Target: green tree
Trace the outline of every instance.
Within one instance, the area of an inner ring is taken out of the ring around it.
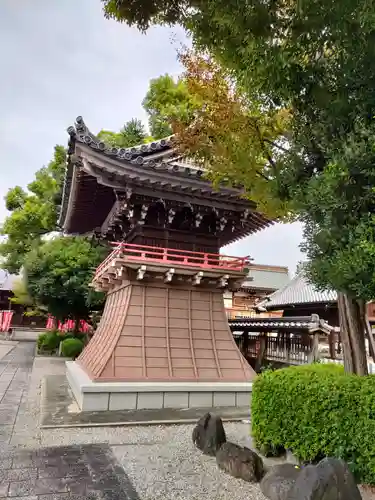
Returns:
[[[261,110],[269,113],[273,110],[288,109],[291,117],[284,151],[275,158],[276,148],[271,148],[272,162],[277,163],[278,197],[289,202],[305,225],[305,248],[311,260],[311,277],[322,287],[335,287],[339,293],[340,318],[346,369],[365,375],[367,368],[364,354],[363,321],[363,301],[372,296],[373,274],[372,268],[374,195],[373,162],[375,68],[373,64],[373,51],[375,20],[373,3],[364,0],[332,2],[325,0],[284,1],[279,0],[269,3],[258,0],[250,2],[234,2],[230,0],[104,0],[105,14],[145,30],[153,23],[181,23],[191,32],[196,46],[211,52],[215,58],[229,73],[235,86],[245,95],[249,103],[259,103]],[[240,161],[236,167],[243,176],[247,163]],[[242,139],[235,133],[233,143]]]
[[[21,209],[24,205],[27,198],[27,193],[19,186],[15,186],[13,189],[9,190],[5,197],[5,201],[6,209],[9,211],[13,211],[17,209]]]
[[[25,274],[27,282],[27,291],[34,300],[43,306],[54,316],[59,319],[71,318],[76,320],[89,318],[90,312],[102,307],[104,298],[103,294],[94,291],[89,286],[94,270],[103,259],[108,251],[105,247],[93,244],[89,239],[82,237],[64,237],[58,236],[44,243],[30,252],[25,259]]]
[[[61,146],[55,146],[54,157],[50,163],[36,172],[34,180],[27,187],[27,192],[18,186],[9,190],[5,198],[6,207],[11,213],[5,220],[1,228],[1,234],[7,237],[0,245],[0,253],[4,258],[2,266],[10,272],[18,272],[22,266],[26,254],[34,247],[39,245],[42,241],[43,236],[57,229],[57,219],[59,207],[61,200],[62,185],[66,162],[66,150]]]
[[[131,119],[130,121],[126,122],[122,129],[117,133],[110,131],[103,130],[99,132],[98,136],[102,141],[111,146],[121,147],[125,148],[140,145],[153,139],[149,138],[147,134],[144,126],[140,120],[136,119]]]
[[[150,81],[149,89],[142,103],[143,106],[149,117],[149,127],[152,135],[156,140],[170,135],[174,132],[172,126],[174,120],[177,119],[186,123],[190,123],[198,103],[194,101],[194,96],[190,93],[185,81],[181,78],[175,81],[170,75],[166,74]]]
[[[195,8],[199,8],[204,4],[205,0],[101,0],[104,4],[104,10],[106,17],[113,18],[121,22],[125,22],[131,26],[136,25],[140,30],[145,31],[154,23],[170,24],[183,23],[187,18],[189,19],[191,14],[191,10]]]
[[[11,302],[18,305],[22,305],[24,308],[24,314],[28,316],[45,316],[47,312],[46,308],[35,303],[34,299],[30,295],[27,288],[27,283],[23,277],[18,277],[15,281],[12,289],[13,295],[10,299]]]

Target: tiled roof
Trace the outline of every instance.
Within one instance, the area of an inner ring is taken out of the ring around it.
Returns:
[[[14,283],[18,276],[11,274],[10,275],[7,271],[0,269],[0,291],[10,291],[13,289]]]
[[[268,331],[281,329],[282,330],[298,330],[296,331],[306,330],[312,333],[317,330],[330,332],[333,328],[325,321],[320,319],[318,315],[314,314],[310,316],[294,317],[272,318],[236,318],[228,321],[231,328],[232,329],[236,328],[238,330],[244,329],[248,331]]]
[[[284,268],[268,266],[257,266],[256,264],[250,266],[249,274],[242,284],[241,288],[260,289],[269,290],[267,291],[277,290],[284,286],[289,282],[289,278],[288,269]]]
[[[273,220],[256,211],[256,203],[242,197],[243,189],[224,185],[217,190],[206,176],[203,168],[179,153],[173,136],[131,148],[118,148],[109,146],[89,131],[82,117],[78,117],[74,126],[68,128],[69,138],[68,158],[58,224],[65,230],[75,233],[80,231],[71,226],[72,213],[86,210],[79,206],[80,203],[89,205],[93,198],[90,194],[94,189],[97,196],[104,192],[103,198],[107,196],[105,189],[122,190],[131,185],[136,189],[149,190],[156,198],[172,196],[179,196],[197,204],[203,200],[205,205],[236,213],[241,222],[226,240],[224,244],[233,242],[240,238],[273,224]],[[83,232],[89,232],[94,229],[89,221]],[[95,219],[95,223],[99,228],[103,221]],[[90,210],[95,211],[91,205]]]
[[[137,166],[147,167],[148,170],[153,169],[160,171],[170,172],[178,176],[201,179],[204,173],[204,169],[192,161],[179,155],[175,149],[174,136],[170,136],[165,138],[148,143],[126,148],[120,148],[108,145],[92,133],[91,133],[81,116],[76,118],[76,124],[68,128],[68,132],[70,136],[70,148],[74,149],[75,143],[80,143],[85,145],[95,152],[101,153],[107,157]]]
[[[337,294],[335,291],[331,290],[320,292],[305,277],[302,270],[288,283],[283,287],[271,294],[263,301],[257,304],[257,308],[262,307],[266,309],[274,309],[278,307],[282,308],[282,306],[297,304],[323,303],[336,302],[337,300]]]

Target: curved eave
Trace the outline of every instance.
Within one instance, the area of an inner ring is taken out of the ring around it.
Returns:
[[[273,304],[269,306],[267,306],[262,300],[262,303],[257,304],[257,307],[262,307],[268,311],[273,311],[296,307],[307,307],[326,306],[330,307],[336,305],[337,301],[333,300],[331,301],[325,301],[303,302],[287,303]]]
[[[65,228],[66,218],[68,210],[69,202],[72,197],[72,189],[71,189],[73,173],[74,165],[69,161],[68,161],[65,173],[63,188],[62,199],[59,216],[58,222],[58,226],[64,229]]]
[[[173,136],[161,140],[131,148],[116,148],[108,147],[89,131],[82,118],[78,117],[75,126],[67,129],[70,136],[67,167],[64,183],[62,202],[60,211],[59,224],[65,231],[71,231],[70,219],[73,211],[77,209],[78,197],[78,180],[76,162],[83,162],[83,169],[96,179],[98,183],[115,189],[125,188],[127,184],[137,184],[164,193],[172,192],[198,200],[214,200],[222,204],[227,204],[229,210],[237,211],[241,210],[249,212],[249,220],[244,223],[243,227],[233,232],[232,237],[228,238],[222,244],[227,245],[275,223],[256,211],[256,205],[252,202],[243,198],[241,190],[225,187],[215,190],[210,183],[204,176],[204,172],[190,162],[178,157],[174,149]]]

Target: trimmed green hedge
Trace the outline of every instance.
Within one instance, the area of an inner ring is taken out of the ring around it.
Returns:
[[[345,374],[342,366],[331,364],[315,364],[297,367],[291,367],[275,371],[267,371],[257,378],[253,386],[252,399],[252,432],[256,446],[264,453],[270,454],[281,449],[290,449],[301,461],[314,461],[326,456],[341,458],[347,462],[358,480],[368,484],[375,484],[375,376],[361,377]]]
[[[61,344],[61,351],[63,356],[67,357],[71,357],[74,359],[81,353],[84,347],[84,343],[79,339],[77,338],[66,338],[68,339],[63,340]]]

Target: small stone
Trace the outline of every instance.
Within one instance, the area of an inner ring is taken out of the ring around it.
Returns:
[[[271,500],[288,500],[291,487],[295,484],[297,478],[300,473],[301,469],[289,463],[273,466],[266,474],[260,484],[261,491],[265,496]]]
[[[207,455],[215,456],[222,444],[226,442],[226,436],[222,421],[220,417],[208,413],[201,417],[192,433],[192,439],[195,446]]]
[[[248,482],[258,482],[264,476],[264,469],[263,462],[260,456],[256,453],[248,448],[239,446],[229,442],[225,442],[216,454],[216,459],[218,467],[234,477],[243,479]]]
[[[317,465],[310,465],[303,468],[289,492],[288,500],[361,500],[361,495],[353,476],[345,462],[341,460],[333,458],[325,458]]]

